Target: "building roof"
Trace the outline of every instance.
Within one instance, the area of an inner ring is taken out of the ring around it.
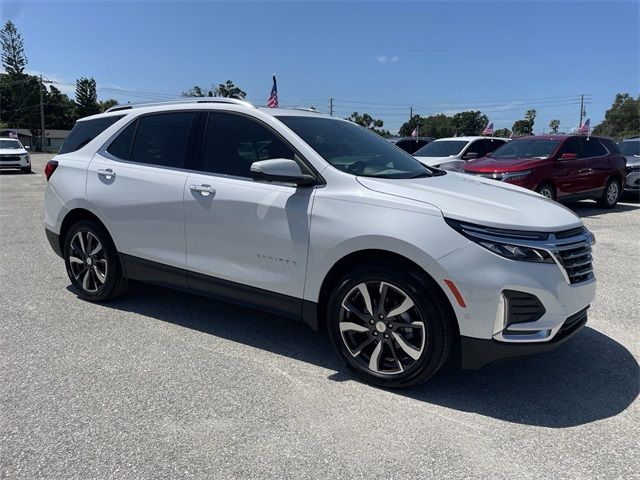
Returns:
[[[32,134],[29,129],[3,128],[5,129],[0,129],[0,136],[2,136],[6,135],[10,132],[15,132],[20,135],[25,136],[32,137]]]

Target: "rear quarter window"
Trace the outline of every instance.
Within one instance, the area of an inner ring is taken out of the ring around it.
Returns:
[[[73,152],[81,148],[87,144],[109,127],[125,116],[121,115],[119,116],[112,116],[95,119],[76,122],[74,127],[60,149],[58,154],[63,154]]]

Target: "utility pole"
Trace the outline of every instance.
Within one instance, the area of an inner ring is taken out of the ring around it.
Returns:
[[[40,111],[41,133],[41,151],[44,152],[46,151],[45,140],[46,142],[45,135],[45,123],[44,114],[43,91],[44,87],[43,82],[42,75],[40,75]]]
[[[410,106],[410,115],[409,119],[410,121],[413,117],[413,108],[414,107]]]
[[[329,99],[329,112],[330,116],[333,116],[333,99],[331,96]]]
[[[579,126],[580,128],[582,125],[583,120],[584,102],[584,94],[581,94],[580,107],[580,114],[579,119],[580,117]]]

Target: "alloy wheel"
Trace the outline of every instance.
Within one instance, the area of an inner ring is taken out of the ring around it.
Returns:
[[[609,185],[606,195],[608,204],[611,205],[615,204],[618,198],[619,193],[619,189],[618,184],[616,181],[612,181]]]
[[[105,283],[107,278],[107,261],[104,249],[100,241],[94,234],[87,230],[80,230],[72,238],[69,245],[69,253],[68,257],[70,270],[75,280],[85,292],[92,293],[97,293]]]
[[[387,282],[381,281],[372,281],[358,284],[346,294],[341,303],[339,328],[342,339],[348,351],[360,365],[376,374],[391,375],[403,373],[415,366],[424,352],[426,341],[425,324],[414,302],[409,295],[399,288]]]
[[[549,199],[553,199],[553,193],[551,189],[547,187],[545,187],[541,189],[539,193],[544,197]]]

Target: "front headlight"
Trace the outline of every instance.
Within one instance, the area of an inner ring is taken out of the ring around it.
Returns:
[[[477,243],[490,251],[508,259],[525,261],[543,263],[555,263],[555,261],[547,251],[523,246],[497,242],[493,241],[473,240]]]
[[[512,260],[551,264],[556,263],[554,258],[546,249],[523,245],[523,243],[527,243],[544,241],[548,239],[549,234],[544,232],[507,230],[464,223],[456,220],[445,218],[446,223],[465,237],[493,253]]]
[[[523,179],[531,173],[531,169],[526,171],[513,172],[503,173],[502,177],[502,181],[507,181],[505,182],[514,181],[518,181]]]

